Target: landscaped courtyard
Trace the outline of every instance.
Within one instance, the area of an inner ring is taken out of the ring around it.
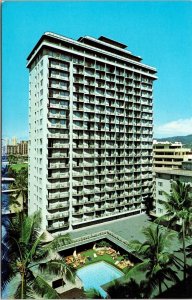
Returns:
[[[84,251],[78,254],[76,252],[72,255],[71,256],[67,256],[65,260],[67,264],[75,269],[78,269],[84,266],[98,262],[103,261],[104,261],[112,265],[125,272],[126,272],[128,268],[134,266],[134,263],[127,259],[117,251],[110,247],[102,247],[96,248],[96,247],[93,249],[89,249],[91,250]]]

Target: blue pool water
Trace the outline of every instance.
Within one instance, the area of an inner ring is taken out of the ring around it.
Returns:
[[[107,263],[102,261],[102,262],[95,263],[84,267],[78,270],[76,274],[79,277],[83,284],[85,290],[94,289],[96,289],[104,298],[108,295],[107,294],[101,287],[103,285],[115,279],[122,277],[125,274],[116,268],[112,266]]]

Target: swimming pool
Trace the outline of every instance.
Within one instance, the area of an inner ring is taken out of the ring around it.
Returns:
[[[102,261],[84,267],[79,269],[76,274],[79,277],[83,284],[85,290],[94,289],[96,289],[104,298],[108,295],[107,294],[101,287],[103,285],[115,279],[122,277],[124,274],[123,272],[103,261]]]

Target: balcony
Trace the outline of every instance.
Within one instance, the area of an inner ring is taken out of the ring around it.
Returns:
[[[54,118],[65,119],[68,117],[66,115],[57,113],[55,114],[49,112],[48,114],[48,118]]]
[[[48,133],[47,136],[48,138],[52,138],[57,139],[55,138],[62,139],[69,139],[69,135],[67,134],[53,133]]]
[[[47,215],[47,220],[52,220],[64,218],[69,216],[69,212],[62,212],[64,213],[60,213],[49,215]]]
[[[63,109],[69,110],[69,109],[68,105],[63,105],[59,103],[52,103],[48,104],[49,109],[50,108],[54,108]]]
[[[63,208],[69,207],[69,203],[68,203],[56,202],[58,203],[50,204],[47,206],[46,207],[48,211],[51,210],[55,210]]]
[[[48,197],[48,199],[58,199],[63,197],[64,196],[63,193],[53,193],[55,194],[50,194]]]
[[[69,79],[69,77],[64,75],[65,74],[59,73],[61,74],[57,74],[51,73],[51,75],[50,73],[48,77],[51,78],[58,79],[66,81],[70,80]]]
[[[48,168],[49,169],[56,169],[69,168],[69,165],[68,164],[56,163],[51,163]],[[62,177],[66,175],[66,177],[69,176],[69,173],[65,173],[65,175],[63,172]],[[57,158],[61,158],[61,154],[59,157],[54,157]],[[50,159],[52,158],[51,156]]]
[[[61,228],[65,228],[69,227],[69,223],[66,223],[65,222],[61,223],[57,224],[58,223],[48,226],[47,228],[48,232],[50,230],[51,231],[52,230],[56,230]]]
[[[46,188],[49,189],[56,189],[67,188],[69,185],[68,181],[67,183],[51,183],[46,185]],[[69,195],[68,191],[67,193],[64,193],[63,195],[64,197]]]
[[[53,153],[51,157],[50,154],[49,154],[45,156],[49,159],[54,159],[58,158],[65,157],[66,153],[65,154],[63,153],[64,154],[62,157],[62,153],[58,152],[60,153],[56,152],[58,153]]]
[[[58,148],[62,149],[65,148],[69,148],[69,144],[65,143],[54,143],[49,147],[47,148]],[[60,153],[59,155],[61,156],[63,154]]]
[[[67,129],[67,128],[66,124],[54,124],[48,123],[47,126],[49,128],[54,128]]]
[[[58,64],[60,63],[54,64],[51,62],[50,65],[47,66],[50,68],[60,70],[69,71],[69,68],[66,64],[66,66],[63,64]]]

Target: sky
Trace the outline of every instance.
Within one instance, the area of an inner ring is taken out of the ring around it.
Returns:
[[[75,39],[87,35],[97,38],[103,35],[128,45],[128,50],[134,54],[143,57],[143,63],[156,67],[158,79],[154,84],[154,137],[162,137],[192,134],[192,46],[192,2],[157,2],[153,1],[147,2],[135,2],[103,1],[91,2],[87,1],[51,2],[4,2],[2,12],[2,88],[2,120],[3,138],[16,136],[19,140],[28,139],[28,70],[26,66],[26,58],[44,32],[51,31]]]

